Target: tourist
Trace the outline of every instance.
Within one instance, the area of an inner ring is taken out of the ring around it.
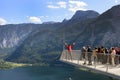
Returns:
[[[120,47],[116,47],[115,49],[117,56],[116,55],[115,60],[116,64],[119,64],[120,62]]]
[[[74,42],[72,45],[68,45],[66,42],[65,45],[68,51],[68,53],[70,57],[70,58],[72,62],[72,50],[75,44]]]
[[[115,65],[115,58],[116,52],[114,48],[112,48],[111,55],[111,60],[112,58],[111,62],[114,67]]]
[[[95,47],[93,51],[93,54],[92,55],[94,60],[94,64],[96,64],[97,60],[97,56],[98,48]]]
[[[105,54],[104,56],[105,52],[105,48],[102,46],[101,45],[100,52],[100,61],[103,65],[105,62]]]
[[[109,61],[109,52],[108,48],[105,48],[104,62],[106,64],[107,63],[108,65]]]
[[[98,47],[97,56],[97,60],[99,65],[101,62],[101,56],[100,49],[102,48]]]
[[[81,53],[82,52],[81,56],[82,54],[82,58],[84,62],[83,65],[87,64],[86,63],[86,48],[85,45],[82,49]]]
[[[87,46],[87,51],[88,61],[88,65],[92,65],[92,60],[91,59],[92,55],[92,51],[90,46]]]

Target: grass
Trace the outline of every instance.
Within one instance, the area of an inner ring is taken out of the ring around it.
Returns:
[[[32,66],[32,64],[28,64],[18,63],[8,62],[1,60],[0,61],[0,69],[9,69],[19,67],[28,66]]]

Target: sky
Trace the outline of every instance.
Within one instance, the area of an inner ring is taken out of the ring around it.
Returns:
[[[74,15],[77,10],[81,10],[85,11],[88,10],[92,10],[96,11],[101,14],[112,7],[116,5],[120,4],[120,0],[0,0],[0,25],[11,24],[29,23],[33,23],[40,24],[44,22],[54,21],[55,22],[61,22],[65,19],[69,19]]]

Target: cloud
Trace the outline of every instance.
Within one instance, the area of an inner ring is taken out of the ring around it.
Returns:
[[[8,23],[7,22],[5,19],[1,18],[0,19],[0,25],[4,25]]]
[[[55,2],[57,3],[49,2],[47,3],[50,5],[47,6],[48,8],[57,9],[63,8],[68,10],[72,12],[76,12],[78,10],[85,10],[83,11],[88,10],[86,8],[87,4],[85,2],[78,0],[70,0],[67,2],[63,1]]]
[[[39,17],[31,16],[33,17],[29,17],[29,21],[33,23],[42,23],[41,19]]]
[[[118,0],[114,0],[115,3],[118,3]]]
[[[117,4],[120,3],[120,0],[112,0],[110,1],[115,1],[113,2]]]
[[[46,6],[49,8],[55,9],[60,8],[58,6],[50,5]]]
[[[62,8],[66,8],[66,2],[62,1],[60,1],[55,3],[49,2],[48,4],[50,5],[46,6],[49,8],[56,9]]]
[[[66,8],[66,4],[68,3],[62,1],[57,3],[58,4],[60,8]]]
[[[67,10],[74,12],[76,12],[78,10],[83,10],[84,11],[88,9],[84,8],[88,5],[86,3],[82,1],[78,1],[70,0],[69,3],[69,9]]]

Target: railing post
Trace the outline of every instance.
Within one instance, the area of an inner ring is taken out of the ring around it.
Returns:
[[[88,55],[88,52],[86,50],[85,55],[85,61],[84,62],[86,63],[85,66],[87,63],[87,61],[88,57],[87,59]]]
[[[78,63],[79,65],[79,61],[81,57],[81,50],[80,53],[78,55]]]
[[[107,65],[106,72],[108,72],[109,66],[109,53],[107,56]]]
[[[79,63],[80,55],[79,57],[78,55],[78,65]]]
[[[119,60],[120,56],[118,54],[118,64],[119,66],[119,62],[120,58]]]
[[[65,49],[66,55],[66,62],[67,60],[67,51]]]
[[[119,55],[115,55],[117,56],[117,65],[119,65]]]
[[[95,68],[96,69],[97,58],[96,56],[94,62]]]
[[[72,50],[70,56],[71,54],[70,58],[72,63],[74,59],[73,50]]]

